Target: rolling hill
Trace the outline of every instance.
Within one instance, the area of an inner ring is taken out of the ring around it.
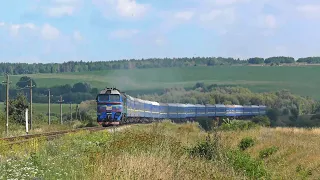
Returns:
[[[39,87],[50,87],[55,85],[70,84],[78,82],[88,82],[94,87],[101,89],[107,86],[114,86],[131,94],[141,94],[145,92],[154,92],[163,90],[165,88],[180,86],[188,88],[193,86],[198,82],[203,82],[207,84],[239,85],[250,89],[256,92],[272,91],[284,89],[287,89],[294,93],[305,96],[309,96],[313,98],[320,99],[320,94],[318,93],[320,86],[320,80],[318,77],[320,70],[320,66],[297,66],[293,67],[285,66],[263,66],[259,67],[247,66],[238,66],[198,67],[170,68],[136,69],[132,70],[117,70],[97,71],[73,73],[45,74],[32,74],[26,75],[34,78]],[[10,80],[15,84],[22,75],[12,75]]]

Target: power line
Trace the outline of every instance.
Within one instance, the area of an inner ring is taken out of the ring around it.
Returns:
[[[8,132],[9,118],[9,86],[12,82],[9,81],[9,76],[10,75],[6,74],[6,81],[1,82],[4,84],[6,84],[6,134],[8,137],[9,130]]]

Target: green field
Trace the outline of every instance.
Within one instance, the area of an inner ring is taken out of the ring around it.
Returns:
[[[47,87],[69,83],[83,82],[88,82],[94,87],[101,89],[107,86],[114,86],[128,92],[144,92],[148,91],[161,90],[165,88],[177,86],[190,87],[194,85],[198,82],[203,82],[207,84],[219,84],[238,85],[247,87],[256,92],[271,91],[287,89],[294,93],[315,98],[320,100],[320,95],[319,91],[320,87],[320,66],[302,66],[294,67],[282,66],[278,67],[270,66],[261,67],[243,66],[221,66],[219,67],[198,67],[145,69],[123,70],[100,71],[94,72],[69,73],[51,74],[37,74],[27,75],[34,78],[39,87]],[[13,83],[17,82],[21,75],[11,76]]]
[[[48,111],[48,104],[37,103],[33,103],[33,106],[34,112],[41,113],[47,113]],[[51,104],[51,113],[60,114],[60,104]],[[69,113],[70,111],[70,105],[68,104],[64,104],[63,103],[62,108],[63,113]],[[0,106],[1,111],[3,111],[5,107],[3,103],[1,101]],[[72,105],[73,111],[74,113],[75,111],[75,106],[77,105]]]

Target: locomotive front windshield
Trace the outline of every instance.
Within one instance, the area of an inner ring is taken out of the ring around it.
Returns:
[[[110,94],[109,97],[109,101],[120,101],[120,96],[117,94]]]
[[[114,101],[118,101],[116,102],[120,101],[120,96],[117,94],[100,94],[98,97],[98,101],[109,101],[113,102]]]

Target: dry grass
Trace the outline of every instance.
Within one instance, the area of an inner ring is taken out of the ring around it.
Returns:
[[[164,156],[159,154],[149,153],[139,153],[134,155],[128,154],[122,154],[116,157],[109,157],[100,161],[95,173],[92,179],[183,179],[187,180],[196,179],[237,179],[237,175],[229,168],[223,169],[224,165],[219,163],[215,164],[211,162],[198,159],[191,159],[185,156],[178,157],[172,157],[170,153],[169,153]]]
[[[33,145],[31,149],[36,153],[33,158],[26,160],[22,159],[18,160],[12,159],[10,163],[23,165],[22,169],[31,166],[38,172],[33,177],[72,179],[188,179],[247,179],[259,177],[250,173],[261,173],[260,167],[266,169],[273,179],[316,179],[320,177],[320,159],[319,152],[320,146],[319,129],[308,130],[304,129],[278,128],[262,128],[243,131],[220,131],[222,147],[217,154],[221,154],[223,158],[208,159],[197,157],[191,157],[187,148],[195,147],[204,141],[207,134],[199,129],[198,124],[194,123],[180,124],[175,124],[167,122],[144,125],[133,125],[129,128],[114,133],[109,131],[90,133],[85,132],[68,135],[49,143]],[[240,141],[246,137],[252,137],[255,141],[254,145],[245,150],[253,159],[246,158],[241,152],[230,157],[238,164],[232,163],[223,154],[237,148]],[[273,146],[278,147],[277,151],[268,157],[260,159],[260,151]],[[6,173],[17,168],[9,164],[5,166],[0,164],[0,172]],[[15,157],[24,157],[25,150],[17,147]],[[255,166],[259,160],[263,161],[266,166]],[[9,156],[4,154],[1,161],[4,163]],[[25,171],[16,171],[23,175]],[[51,171],[39,171],[48,169],[49,166]],[[248,175],[244,170],[251,171]],[[268,179],[269,176],[262,176]]]
[[[320,157],[319,153],[320,147],[320,129],[310,129],[312,130],[293,128],[262,128],[253,130],[237,132],[222,132],[223,138],[224,146],[229,148],[231,147],[235,148],[243,137],[252,137],[256,140],[256,144],[246,150],[251,156],[258,159],[260,151],[273,146],[278,147],[278,151],[269,157],[264,159],[267,169],[271,171],[273,175],[272,178],[287,179],[299,179],[299,177],[307,177],[311,179],[316,179],[320,177]],[[298,171],[299,168],[303,170]]]
[[[165,123],[137,126],[124,133],[123,137],[117,137],[116,143],[112,145],[112,151],[116,150],[117,153],[111,153],[105,156],[105,158],[98,159],[95,163],[96,168],[94,173],[92,179],[245,179],[245,177],[236,172],[223,161],[213,161],[197,158],[191,158],[184,149],[184,147],[191,146],[204,139],[205,133],[200,131],[196,124],[192,123],[177,125],[166,121]]]

